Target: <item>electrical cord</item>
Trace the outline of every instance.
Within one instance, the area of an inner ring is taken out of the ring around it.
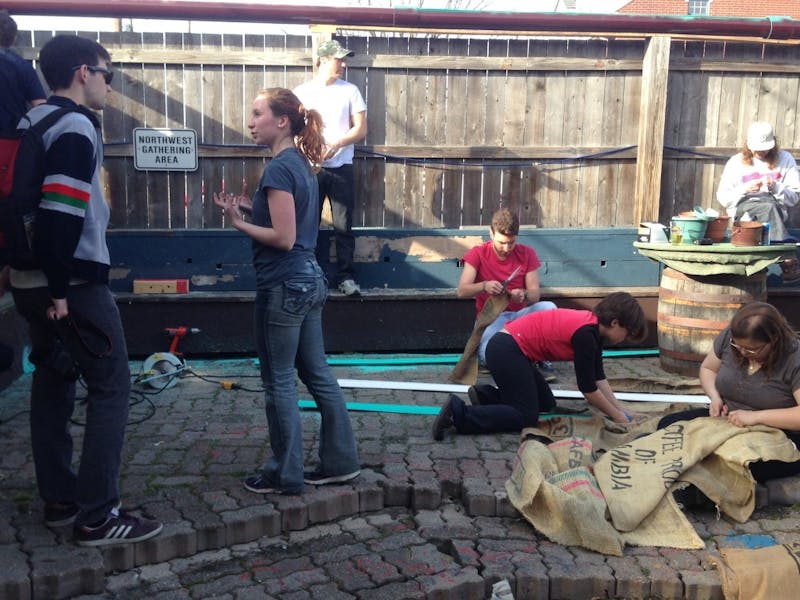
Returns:
[[[135,425],[146,421],[154,416],[157,408],[149,397],[159,395],[170,386],[175,379],[186,377],[194,377],[211,384],[218,385],[225,390],[239,390],[254,393],[264,393],[264,388],[250,388],[230,379],[227,375],[203,375],[187,367],[171,376],[165,374],[165,382],[159,387],[152,391],[138,390],[131,390],[129,409],[146,402],[149,408],[145,415],[135,420],[128,420],[127,425]],[[30,410],[23,410],[0,420],[0,426],[22,415],[30,412]],[[68,421],[73,425],[84,427],[86,423],[73,417]],[[76,405],[86,404],[86,396],[82,396],[75,399]],[[239,379],[250,378],[260,378],[260,375],[237,375]],[[81,377],[76,381],[86,391],[87,389],[85,383]],[[132,377],[132,383],[138,383],[141,374]]]
[[[22,415],[31,412],[28,410],[22,410],[6,418],[2,419],[0,419],[0,425],[1,425],[5,424],[13,420]]]
[[[202,375],[191,369],[187,369],[186,374],[207,382],[220,385],[224,390],[239,390],[256,393],[263,392],[263,388],[258,389],[245,387],[237,382],[227,379],[225,375],[219,376],[214,376]],[[242,378],[252,378],[261,377],[258,375],[246,375],[238,377]],[[218,380],[213,378],[216,377],[221,377],[226,378]]]

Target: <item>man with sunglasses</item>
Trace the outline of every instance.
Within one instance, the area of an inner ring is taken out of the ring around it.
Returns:
[[[42,133],[45,150],[44,178],[34,226],[33,251],[41,269],[25,270],[12,269],[10,282],[17,310],[28,322],[32,349],[29,360],[35,365],[31,394],[31,437],[38,489],[44,504],[44,522],[50,526],[73,525],[76,544],[87,546],[137,542],[159,534],[163,524],[121,511],[118,479],[129,403],[130,375],[126,345],[119,312],[108,286],[110,259],[105,235],[111,212],[103,195],[100,175],[103,159],[103,143],[96,111],[104,108],[112,79],[110,54],[95,41],[72,35],[58,35],[44,45],[39,56],[39,65],[53,94],[46,103],[32,108],[20,122],[20,127],[31,126],[60,108],[70,109]],[[68,425],[75,405],[75,381],[80,375],[86,384],[86,422],[78,473],[71,468],[73,444]]]

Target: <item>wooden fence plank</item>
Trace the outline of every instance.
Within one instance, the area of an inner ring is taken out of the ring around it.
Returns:
[[[357,154],[358,159],[353,163],[356,170],[357,204],[361,206],[360,226],[385,226],[385,207],[389,186],[387,181],[388,169],[385,157],[372,155],[361,155]],[[364,72],[365,80],[361,91],[367,105],[368,132],[364,144],[373,144],[386,141],[386,125],[385,112],[387,104],[386,94],[385,69],[367,67]],[[370,55],[386,52],[389,47],[389,38],[374,38],[357,47],[365,54],[368,50]],[[348,39],[349,48],[355,40]]]
[[[405,143],[415,144],[428,139],[427,128],[428,107],[427,100],[427,73],[425,69],[416,68],[407,70],[405,102],[403,109],[405,124]],[[430,227],[433,221],[431,213],[430,190],[426,188],[426,164],[421,163],[409,164],[406,170],[406,178],[403,197],[405,228]],[[423,38],[412,38],[407,41],[410,55],[423,56],[427,54],[427,40]]]
[[[622,107],[621,136],[618,145],[622,147],[638,144],[637,133],[639,125],[639,108],[641,103],[642,81],[640,74],[632,74],[628,73],[625,77],[623,102]],[[637,223],[633,214],[635,209],[636,165],[635,160],[629,159],[619,153],[619,167],[618,184],[616,194],[616,214],[615,225],[627,220],[633,225]],[[646,47],[646,40],[621,40],[615,45],[615,56],[630,57],[643,57]]]
[[[483,70],[471,70],[466,73],[465,97],[459,98],[453,98],[464,106],[465,117],[463,123],[465,145],[481,145],[485,143],[486,102],[488,88],[487,79],[487,72]],[[462,227],[490,223],[492,208],[486,205],[486,200],[484,186],[484,169],[467,168],[464,172],[463,182]],[[488,40],[472,40],[467,48],[467,52],[470,57],[482,57],[488,55]]]
[[[120,107],[123,115],[123,126],[125,133],[125,139],[130,140],[134,128],[146,126],[147,111],[145,102],[146,90],[144,64],[137,65],[125,65],[124,74],[126,83],[124,97],[120,99],[125,103]],[[126,208],[124,223],[125,228],[149,228],[147,203],[148,199],[148,178],[146,172],[134,170],[132,160],[127,162],[128,166],[125,171]],[[136,45],[141,46],[143,42],[142,34],[130,32],[123,32],[121,39],[127,45]]]
[[[638,148],[634,221],[653,220],[658,215],[660,194],[660,176],[663,160],[664,123],[668,80],[668,69],[670,46],[670,39],[665,36],[655,36],[649,40],[645,57],[642,77],[646,91],[642,96],[637,144]]]
[[[468,76],[465,70],[450,69],[446,72],[445,95],[445,101],[438,111],[444,113],[442,136],[441,140],[444,145],[455,144],[465,144],[465,117],[464,106],[467,102],[467,93],[466,89]],[[441,175],[442,189],[442,217],[445,227],[459,227],[464,225],[464,183],[465,167],[457,165],[458,160],[449,160],[447,168],[443,168]],[[460,55],[465,53],[467,49],[467,40],[450,39],[446,40],[446,53]]]
[[[185,65],[183,73],[184,105],[184,122],[186,127],[196,131],[198,143],[204,143],[203,90],[203,67],[199,65]],[[207,159],[199,158],[198,170],[188,175],[184,201],[186,205],[186,228],[202,228],[204,223],[203,210],[204,190],[203,186],[205,165]],[[182,35],[182,43],[184,48],[198,48],[202,46],[202,36],[198,34],[187,34]]]
[[[211,64],[202,66],[201,100],[203,108],[202,139],[205,144],[220,144],[224,139],[224,125],[219,108],[223,106],[224,100],[223,67]],[[215,228],[224,226],[221,211],[214,206],[212,196],[215,191],[222,191],[222,183],[224,179],[224,166],[223,161],[203,161],[202,176],[202,215],[204,228]],[[202,34],[201,44],[205,52],[222,53],[222,36],[218,34]]]
[[[386,102],[384,119],[386,143],[406,144],[406,119],[408,87],[408,75],[407,70],[385,70],[384,76],[386,95]],[[387,192],[384,202],[384,227],[404,227],[406,220],[406,179],[409,169],[408,165],[403,161],[387,161],[385,177]],[[397,51],[402,48],[407,50],[408,41],[401,38],[387,38],[389,51]],[[379,116],[380,107],[375,107]]]
[[[185,122],[184,107],[187,101],[184,96],[183,65],[165,65],[165,88],[166,92],[165,113],[165,127],[173,129],[185,129]],[[187,227],[185,207],[186,187],[188,178],[186,173],[179,171],[167,172],[166,193],[168,214],[166,226],[171,229],[182,229]],[[182,46],[182,33],[166,33],[164,40],[167,47]]]
[[[530,146],[543,144],[545,133],[545,124],[548,120],[547,107],[547,79],[543,71],[531,71],[526,78],[526,94],[525,117],[523,144]],[[522,173],[521,194],[526,199],[520,210],[520,223],[527,225],[542,226],[543,211],[541,201],[547,180],[542,168],[536,166],[536,161],[532,161],[533,165]],[[548,45],[546,40],[529,40],[527,51],[529,56],[546,56]]]

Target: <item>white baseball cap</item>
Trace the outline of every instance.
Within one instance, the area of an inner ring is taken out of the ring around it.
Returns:
[[[752,123],[748,130],[747,139],[747,146],[752,152],[761,151],[767,151],[771,149],[776,145],[773,128],[771,124],[767,122],[760,121]]]

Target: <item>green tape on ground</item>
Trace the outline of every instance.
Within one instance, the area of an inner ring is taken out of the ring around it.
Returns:
[[[328,357],[327,361],[330,366],[390,366],[436,364],[454,364],[458,362],[460,355],[454,354],[443,354],[441,355],[425,355],[413,357],[403,356],[369,357],[362,358],[356,357]],[[659,349],[622,349],[618,350],[603,350],[603,357],[642,356],[659,355]]]
[[[403,356],[371,357],[362,358],[350,356],[327,357],[327,363],[331,366],[354,366],[358,367],[371,366],[391,366],[437,364],[456,364],[460,358],[461,354],[443,354],[439,355],[423,355],[415,357]],[[603,350],[603,357],[642,356],[651,356],[660,354],[658,349],[624,349],[620,350]],[[258,358],[252,360],[257,366]]]
[[[442,406],[411,405],[371,403],[347,402],[346,406],[349,411],[373,412],[416,415],[438,415]],[[581,415],[553,413],[541,414],[539,418],[544,420],[552,418],[567,416],[581,418],[590,418],[592,414]],[[315,402],[311,400],[299,400],[298,404],[301,409],[317,410],[317,406]]]
[[[439,411],[441,407],[437,406],[408,405],[394,404],[362,403],[358,402],[347,402],[346,406],[349,411],[377,412],[419,415],[438,415]],[[301,409],[309,409],[316,410],[317,406],[315,402],[311,400],[299,400],[299,405]]]
[[[603,350],[603,357],[635,356],[650,356],[659,354],[659,349],[623,349],[619,350]]]
[[[375,365],[407,365],[430,364],[455,364],[461,355],[449,354],[443,355],[437,355],[413,357],[404,356],[400,357],[395,356],[366,358],[346,357],[328,357],[327,363],[332,366],[352,366]]]

